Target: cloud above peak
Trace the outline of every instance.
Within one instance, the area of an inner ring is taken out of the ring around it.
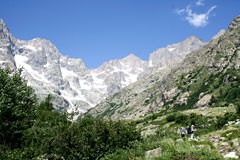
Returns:
[[[184,18],[187,22],[195,27],[204,27],[208,24],[209,18],[210,13],[218,6],[215,5],[213,6],[204,13],[198,13],[194,12],[192,8],[191,9],[191,5],[189,5],[184,9],[177,9],[176,12],[179,16],[180,15],[184,16]],[[203,0],[199,0],[196,2],[196,6],[204,6],[204,2]]]

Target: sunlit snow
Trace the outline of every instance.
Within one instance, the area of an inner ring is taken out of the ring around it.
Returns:
[[[175,50],[177,48],[170,48],[168,49],[170,52]]]
[[[37,50],[34,46],[30,45],[26,45],[22,47],[35,51],[37,51]]]
[[[20,55],[15,55],[15,60],[17,68],[23,68],[23,70],[24,70],[28,73],[36,80],[43,82],[49,83],[49,82],[42,74],[35,70],[29,65],[25,62],[29,59],[27,57]]]

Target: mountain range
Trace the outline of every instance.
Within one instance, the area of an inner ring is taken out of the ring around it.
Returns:
[[[58,110],[61,110],[85,112],[101,102],[107,97],[116,93],[121,89],[133,83],[146,78],[155,73],[159,73],[159,75],[164,75],[169,72],[170,68],[178,64],[190,53],[208,44],[199,38],[192,36],[181,42],[175,44],[169,45],[165,48],[158,49],[149,55],[149,61],[144,61],[132,54],[122,59],[112,60],[104,63],[99,67],[95,69],[88,69],[82,59],[78,59],[70,58],[61,54],[54,44],[53,44],[48,40],[37,38],[28,41],[18,39],[11,34],[7,26],[1,18],[0,20],[0,66],[4,67],[8,67],[12,70],[22,68],[22,75],[27,80],[28,84],[34,88],[39,98],[42,99],[50,93],[53,97],[53,103]],[[213,38],[215,39],[223,34],[225,31],[223,30]]]

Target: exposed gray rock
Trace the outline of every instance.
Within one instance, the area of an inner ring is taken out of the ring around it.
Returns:
[[[195,104],[195,106],[193,107],[197,108],[204,107],[208,107],[209,105],[209,103],[212,97],[212,95],[208,94],[204,96]]]
[[[150,160],[155,158],[161,156],[162,152],[162,148],[158,147],[160,148],[158,148],[145,152],[145,156],[146,160]]]

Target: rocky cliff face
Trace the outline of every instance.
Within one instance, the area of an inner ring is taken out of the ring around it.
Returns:
[[[21,68],[23,69],[23,76],[28,80],[28,84],[34,88],[40,99],[44,98],[49,94],[53,95],[53,101],[57,109],[71,111],[76,110],[81,112],[85,112],[103,100],[108,96],[127,86],[132,83],[144,78],[155,72],[161,71],[163,73],[171,66],[178,64],[188,53],[201,47],[207,43],[195,37],[191,37],[182,42],[159,49],[150,55],[150,61],[144,61],[132,54],[122,59],[116,60],[112,60],[103,64],[99,68],[93,69],[88,69],[82,60],[70,58],[62,55],[54,45],[48,40],[37,38],[27,41],[15,38],[9,31],[6,25],[2,19],[0,19],[0,66],[4,67],[8,67],[14,70]]]
[[[149,114],[163,110],[175,109],[180,110],[203,107],[214,106],[220,106],[229,105],[240,100],[239,92],[240,94],[240,74],[239,70],[240,66],[240,15],[231,22],[227,31],[223,34],[217,36],[206,45],[185,56],[184,60],[176,66],[170,68],[166,68],[144,79],[132,84],[109,97],[87,113],[94,115],[101,115],[102,117],[116,119],[137,119],[147,114]],[[171,49],[172,52],[176,47],[170,46],[163,50]],[[149,64],[157,64],[161,68],[162,63],[152,62]],[[160,52],[162,49],[155,52]],[[153,53],[152,56],[157,53]]]

